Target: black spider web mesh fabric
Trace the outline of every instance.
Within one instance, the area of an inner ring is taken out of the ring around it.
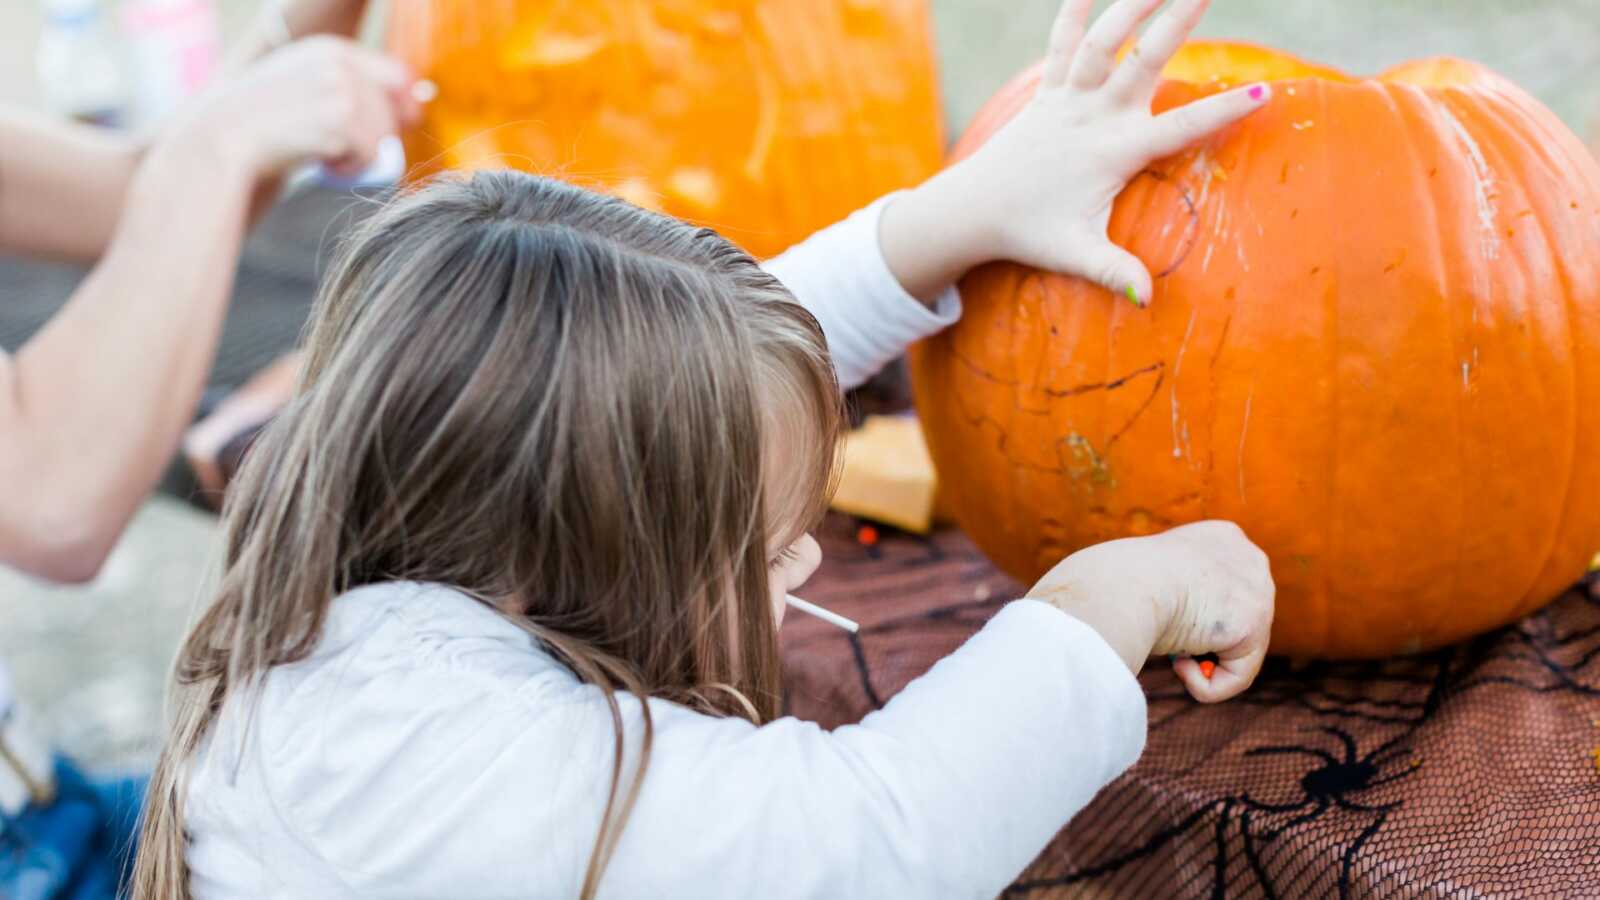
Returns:
[[[1152,664],[1140,678],[1149,699],[1150,732],[1143,758],[1074,820],[1006,892],[1016,897],[1600,897],[1600,628],[1600,602],[1580,587],[1521,623],[1455,647],[1415,658],[1369,663],[1292,663],[1273,659],[1247,695],[1209,708],[1190,701],[1167,667]],[[800,615],[784,627],[788,709],[830,727],[858,720],[961,643],[1021,588],[991,567],[964,536],[949,530],[929,539],[887,535],[873,551],[853,543],[851,522],[835,515],[820,532],[828,561],[803,594],[863,623],[857,639]]]

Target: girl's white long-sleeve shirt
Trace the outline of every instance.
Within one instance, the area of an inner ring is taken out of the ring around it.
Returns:
[[[197,898],[571,898],[579,891],[612,780],[614,731],[607,703],[498,613],[447,586],[392,582],[357,589],[334,601],[318,649],[305,661],[272,669],[264,679],[246,730],[243,703],[231,700],[190,766],[187,817],[192,888]],[[862,722],[830,732],[789,717],[759,727],[651,699],[654,744],[640,792],[600,885],[604,897],[992,897],[1019,874],[1066,822],[1142,752],[1146,727],[1144,695],[1126,666],[1094,630],[1045,603],[1023,599],[1007,605],[974,637]],[[901,291],[877,249],[879,202],[768,263],[823,324],[843,384],[856,384],[905,348],[960,315],[953,289],[929,309]],[[627,772],[637,763],[642,723],[639,701],[623,694]]]

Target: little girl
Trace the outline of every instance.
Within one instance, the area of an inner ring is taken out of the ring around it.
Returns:
[[[1231,524],[1204,523],[1075,553],[956,652],[860,724],[830,732],[780,715],[778,629],[785,597],[817,568],[819,547],[805,532],[824,509],[841,425],[839,392],[960,314],[952,280],[977,262],[1003,257],[1089,276],[1142,302],[1151,295],[1148,273],[1104,236],[1111,199],[1136,170],[1260,106],[1261,87],[1224,93],[1157,117],[1147,111],[1159,70],[1199,16],[1204,0],[1181,0],[1150,28],[1125,65],[1112,56],[1157,2],[1120,0],[1085,34],[1087,0],[1070,0],[1057,23],[1038,99],[978,154],[914,190],[880,201],[762,267],[717,235],[558,182],[506,172],[439,181],[398,199],[353,236],[320,295],[300,389],[245,462],[227,508],[227,565],[217,597],[189,635],[177,662],[173,732],[151,788],[135,877],[137,898],[550,897],[992,897],[1094,793],[1140,755],[1146,714],[1135,674],[1151,653],[1219,654],[1211,680],[1187,657],[1176,668],[1197,699],[1215,701],[1242,691],[1259,669],[1270,625],[1272,586],[1265,559]]]

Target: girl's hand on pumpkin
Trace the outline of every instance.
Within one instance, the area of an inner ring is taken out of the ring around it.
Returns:
[[[909,292],[928,300],[972,266],[999,258],[1086,278],[1142,305],[1150,299],[1154,283],[1139,259],[1109,240],[1106,231],[1115,197],[1148,162],[1177,152],[1261,107],[1269,97],[1267,85],[1257,84],[1223,92],[1154,116],[1150,107],[1164,66],[1185,40],[1209,4],[1207,0],[1176,0],[1147,30],[1121,64],[1115,55],[1163,0],[1116,0],[1091,27],[1086,27],[1093,0],[1066,0],[1053,26],[1038,92],[1027,106],[972,155],[897,200],[885,211],[880,239],[887,262]]]
[[[1173,667],[1191,694],[1202,702],[1219,702],[1242,692],[1254,680],[1264,660],[1270,634],[1275,590],[1266,556],[1231,522],[1209,521],[1182,526],[1154,536],[1111,541],[1077,552],[1056,566],[1027,595],[1050,603],[1095,628],[1136,674],[1150,655],[1181,655]],[[1192,656],[1209,653],[1219,657],[1208,678]]]
[[[420,110],[411,95],[412,78],[402,63],[341,38],[319,37],[302,40],[275,51],[202,99],[170,133],[179,139],[204,142],[223,151],[256,178],[268,178],[306,161],[321,161],[336,172],[350,174],[361,171],[374,160],[380,141],[416,119]]]

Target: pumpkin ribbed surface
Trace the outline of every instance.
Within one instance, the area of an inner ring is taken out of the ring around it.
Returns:
[[[604,189],[638,204],[716,228],[758,256],[771,255],[889,191],[914,184],[939,168],[943,149],[930,24],[924,0],[452,0],[396,0],[389,20],[390,47],[440,90],[406,143],[415,176],[448,169],[512,165]]]
[[[1234,519],[1270,554],[1279,591],[1273,650],[1298,656],[1377,657],[1432,648],[1502,625],[1546,602],[1583,573],[1600,533],[1600,166],[1554,115],[1512,84],[1475,64],[1445,58],[1411,63],[1372,79],[1358,79],[1263,48],[1196,42],[1175,57],[1155,104],[1162,110],[1227,85],[1270,78],[1275,93],[1266,108],[1202,146],[1149,167],[1116,200],[1109,234],[1142,259],[1156,277],[1153,301],[1144,311],[1083,281],[1001,263],[982,267],[963,280],[964,320],[913,350],[912,383],[946,504],[982,549],[1013,576],[1030,582],[1075,548],[1203,518]],[[956,151],[969,153],[1031,97],[1036,69],[990,101]]]

